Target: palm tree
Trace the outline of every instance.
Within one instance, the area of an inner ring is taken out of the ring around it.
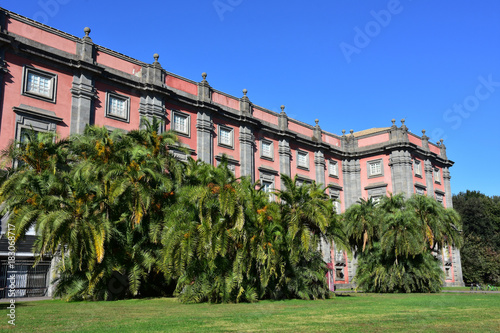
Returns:
[[[356,254],[360,252],[362,253],[367,249],[371,248],[374,242],[378,241],[380,237],[378,233],[380,221],[381,217],[375,203],[371,197],[367,200],[361,198],[358,202],[347,209],[343,215],[343,221],[344,223],[346,236]]]

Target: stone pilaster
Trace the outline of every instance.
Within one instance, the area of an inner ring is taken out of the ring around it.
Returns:
[[[459,249],[453,247],[452,250],[452,263],[454,272],[455,284],[456,285],[460,286],[464,286],[463,278],[461,261],[461,257]]]
[[[344,183],[344,191],[345,209],[348,209],[351,205],[356,203],[362,196],[361,189],[361,180],[360,173],[361,169],[359,160],[343,160],[342,164],[342,168]]]
[[[141,96],[140,100],[139,109],[139,113],[142,125],[142,120],[145,119],[151,123],[152,123],[154,118],[158,119],[161,123],[158,133],[163,133],[165,130],[165,125],[166,115],[164,103],[162,98],[158,95],[147,93],[145,95]]]
[[[280,172],[281,175],[284,175],[291,176],[291,148],[290,150],[289,144],[287,140],[280,140],[279,142],[279,146],[278,150],[279,154]],[[282,180],[281,179],[281,190],[285,190],[285,186]]]
[[[210,114],[200,111],[197,115],[197,120],[196,124],[197,132],[197,151],[198,159],[204,162],[209,164],[213,164],[213,132],[214,134],[213,123]]]
[[[434,198],[435,198],[434,189],[433,172],[433,168],[432,164],[429,160],[425,160],[424,163],[424,169],[426,182],[427,190],[427,196]]]
[[[87,72],[83,72],[75,74],[74,73],[71,91],[72,97],[71,115],[70,134],[82,134],[86,126],[94,123],[94,104],[95,90],[93,80],[91,74]]]
[[[141,121],[141,127],[144,127],[143,120],[147,120],[151,124],[154,118],[158,119],[161,123],[159,133],[163,133],[165,130],[165,123],[167,115],[165,109],[164,99],[159,95],[145,89],[142,93],[139,108],[139,113]],[[146,83],[158,86],[162,86],[164,82],[165,72],[162,68],[161,64],[158,62],[159,56],[156,52],[153,56],[154,62],[151,64],[146,65],[142,67],[142,78]]]
[[[453,208],[452,196],[451,189],[451,181],[450,183],[451,177],[450,172],[448,167],[444,167],[443,170],[443,178],[445,190],[445,196],[446,208]]]
[[[314,153],[314,160],[316,176],[316,183],[319,184],[323,184],[324,187],[325,185],[325,165],[326,165],[324,156],[323,152],[319,151],[318,151]]]
[[[391,167],[392,189],[393,194],[404,193],[406,197],[412,196],[413,192],[412,161],[411,154],[407,151],[402,150],[398,151],[396,150],[391,152],[389,166]]]
[[[95,89],[92,75],[88,72],[83,71],[74,74],[71,90],[72,97],[70,134],[82,134],[86,125],[90,125],[94,123],[94,107]],[[95,46],[92,40],[89,36],[91,29],[87,27],[84,30],[85,36],[76,42],[76,52],[81,61],[94,64],[95,58]]]
[[[240,126],[240,133],[239,137],[240,145],[240,162],[241,166],[240,169],[241,176],[245,176],[250,177],[252,182],[255,181],[254,172],[254,145],[255,139],[253,134],[252,129],[246,126]]]

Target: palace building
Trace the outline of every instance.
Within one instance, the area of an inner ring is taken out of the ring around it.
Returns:
[[[281,189],[280,175],[297,176],[301,182],[317,182],[329,187],[328,192],[332,199],[336,199],[337,211],[341,212],[362,198],[379,198],[389,193],[424,194],[433,197],[447,207],[452,207],[452,198],[449,169],[454,163],[447,158],[444,142],[431,143],[423,130],[421,136],[411,133],[402,119],[400,126],[394,119],[388,127],[367,129],[363,131],[335,134],[322,130],[317,119],[313,126],[288,117],[282,105],[280,114],[252,103],[245,89],[239,97],[229,95],[212,87],[207,80],[207,74],[203,73],[200,81],[194,81],[169,72],[161,66],[158,54],[154,54],[152,63],[146,63],[93,43],[89,28],[84,28],[82,37],[76,37],[4,9],[0,9],[0,106],[0,149],[5,149],[12,140],[19,140],[23,131],[32,127],[35,131],[56,131],[62,138],[74,133],[82,133],[87,124],[128,131],[139,128],[142,119],[158,118],[164,121],[164,130],[174,130],[189,153],[178,151],[173,152],[180,159],[194,158],[215,165],[226,155],[231,169],[237,177],[246,176],[259,181],[268,189]],[[322,248],[328,266],[330,287],[341,284],[349,286],[354,276],[356,263],[343,252],[325,244]],[[459,250],[450,248],[442,253],[443,269],[446,274],[446,285],[463,285]],[[3,246],[0,250],[0,259],[6,259],[6,250]],[[2,224],[2,234],[7,229]]]

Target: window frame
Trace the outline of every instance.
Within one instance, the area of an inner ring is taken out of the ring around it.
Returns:
[[[441,173],[439,168],[435,167],[434,166],[434,170],[433,174],[434,178],[434,182],[438,184],[441,184]]]
[[[384,170],[383,159],[381,158],[373,160],[370,161],[367,161],[367,170],[368,178],[373,178],[380,177],[384,176]],[[371,165],[381,164],[380,165],[380,172],[378,173],[372,173]]]
[[[303,169],[305,170],[309,170],[309,166],[310,162],[309,157],[309,152],[303,150],[297,149],[297,155],[296,153],[297,159],[297,168]],[[305,165],[301,165],[300,162],[300,157],[298,156],[304,156],[305,158]]]
[[[174,132],[181,136],[188,137],[190,137],[191,131],[190,132],[191,126],[191,117],[189,114],[182,112],[178,110],[172,110],[171,112],[171,116],[170,129]],[[186,121],[186,129],[185,131],[177,130],[175,127],[175,119],[176,117],[180,117],[185,119]]]
[[[23,75],[22,90],[21,95],[26,96],[53,103],[56,103],[57,87],[57,80],[58,74],[50,72],[30,66],[25,65],[23,68]],[[50,83],[50,91],[48,95],[46,95],[31,91],[28,90],[29,80],[29,75],[31,74],[37,75],[39,76],[48,78]]]
[[[234,128],[224,125],[219,124],[218,127],[217,132],[218,142],[218,146],[234,149]],[[227,131],[230,133],[231,137],[231,143],[229,144],[222,142],[221,138],[222,138],[221,132],[223,131]]]
[[[416,159],[414,159],[414,176],[421,178],[422,178],[422,162]]]
[[[269,160],[274,161],[274,145],[273,141],[266,139],[261,139],[261,145],[260,143],[261,152],[260,157],[264,159],[268,159]],[[264,144],[269,144],[269,155],[266,155],[264,151]]]
[[[117,120],[124,122],[129,123],[130,117],[130,97],[128,96],[122,95],[112,91],[107,91],[106,94],[106,99],[105,114],[106,118]],[[126,113],[125,117],[110,113],[110,104],[113,98],[125,102],[125,113]]]
[[[329,177],[339,178],[339,164],[337,161],[330,159],[328,165],[328,171]],[[334,167],[334,172],[332,172],[332,167]]]

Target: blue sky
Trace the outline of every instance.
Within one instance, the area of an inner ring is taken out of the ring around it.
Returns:
[[[393,0],[368,1],[354,0],[314,1],[283,1],[239,0],[129,1],[111,2],[88,0],[24,0],[1,4],[7,9],[80,37],[84,35],[83,28],[88,25],[92,30],[90,35],[94,42],[145,62],[153,62],[153,53],[159,53],[162,67],[171,72],[199,82],[202,72],[208,72],[207,80],[214,88],[239,97],[243,88],[248,89],[248,96],[253,103],[278,112],[284,103],[288,115],[312,125],[317,117],[321,128],[340,135],[342,129],[359,131],[368,128],[390,126],[392,118],[405,120],[410,130],[420,135],[423,128],[434,142],[444,137],[449,158],[457,163],[451,168],[453,193],[468,190],[477,190],[489,195],[500,195],[500,172],[496,169],[500,162],[500,134],[500,0],[467,1]]]

